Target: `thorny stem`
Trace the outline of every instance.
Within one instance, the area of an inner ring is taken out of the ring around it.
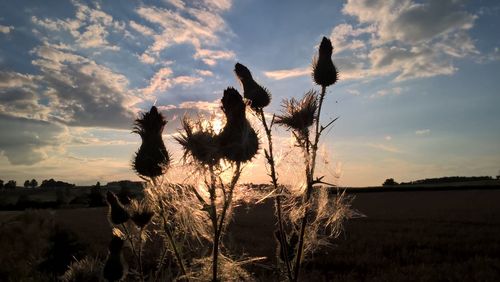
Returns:
[[[179,251],[178,250],[174,240],[173,235],[168,226],[167,222],[166,217],[162,214],[163,223],[165,232],[167,235],[167,237],[171,246],[177,261],[180,269],[186,281],[189,281],[187,277],[187,275],[181,256]]]
[[[275,201],[277,213],[277,217],[279,233],[281,244],[281,248],[287,271],[287,276],[289,281],[293,280],[290,261],[289,260],[287,244],[286,235],[283,224],[282,213],[282,205],[281,200],[282,188],[280,189],[278,185],[278,181],[275,166],[273,151],[272,135],[271,128],[267,124],[265,117],[264,112],[261,108],[258,113],[265,130],[268,142],[268,149],[265,156],[270,168],[270,177],[271,177],[274,190],[278,192],[278,194],[275,198]]]
[[[120,224],[125,232],[126,238],[129,242],[130,243],[132,252],[139,266],[140,275],[141,277],[141,281],[144,281],[142,270],[141,261],[138,254],[137,254],[133,241],[131,237],[131,234],[128,229],[124,223]]]
[[[212,269],[212,281],[217,281],[218,257],[219,248],[218,227],[217,219],[216,200],[216,179],[214,169],[212,165],[209,165],[210,180],[210,184],[209,191],[210,196],[211,212],[210,214],[213,228],[214,236],[213,240]]]
[[[298,281],[298,278],[300,273],[301,261],[303,253],[304,239],[305,231],[307,223],[307,216],[309,212],[309,208],[308,205],[313,188],[313,184],[314,172],[315,168],[318,145],[321,133],[320,124],[320,116],[323,102],[326,91],[326,86],[322,86],[318,108],[315,127],[315,134],[314,141],[312,144],[310,153],[312,157],[306,161],[306,170],[307,188],[305,196],[303,199],[303,204],[306,206],[302,220],[297,251],[295,259],[294,276],[294,281]],[[305,142],[309,143],[309,139]],[[308,155],[309,155],[309,150],[307,151]]]
[[[175,243],[175,241],[173,235],[171,231],[168,227],[167,220],[163,212],[163,205],[160,200],[160,204],[162,211],[160,214],[162,218],[164,227],[164,230],[166,234],[175,256],[178,263],[178,265],[186,281],[189,281],[187,277],[187,274],[184,265],[183,261]],[[158,277],[159,277],[161,265],[167,252],[167,251],[166,247],[160,258],[160,266],[157,271],[155,275],[155,277],[153,281],[157,281]],[[154,185],[156,186],[158,185],[157,180],[156,178],[152,177],[151,179]]]
[[[144,231],[143,228],[140,228],[139,242],[138,259],[139,267],[139,271],[141,279],[141,281],[144,281],[144,277],[142,259],[142,252],[143,248],[142,244],[143,244],[142,240],[143,232]]]

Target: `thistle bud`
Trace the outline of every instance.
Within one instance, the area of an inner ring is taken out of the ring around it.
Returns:
[[[173,137],[184,149],[184,154],[183,158],[186,159],[189,155],[197,162],[206,165],[212,165],[217,164],[220,158],[218,146],[215,133],[209,128],[203,128],[203,127],[200,121],[192,123],[186,116],[182,122],[183,129],[180,133],[180,137]]]
[[[233,88],[229,87],[224,92],[222,100],[222,108],[226,118],[226,123],[218,137],[220,148],[220,152],[223,157],[230,161],[243,162],[248,161],[254,157],[258,150],[259,146],[258,137],[255,131],[251,126],[245,116],[245,104],[240,94]]]
[[[122,250],[124,243],[123,239],[119,236],[113,235],[112,239],[109,245],[109,251],[108,255],[103,271],[103,276],[106,280],[111,281],[119,281],[123,279],[125,275],[126,270],[126,266],[123,257]]]
[[[150,205],[143,201],[140,202],[136,200],[133,200],[131,206],[131,220],[133,221],[135,225],[141,229],[142,229],[149,224],[151,220],[154,215],[154,212]]]
[[[250,71],[247,67],[239,63],[237,63],[234,70],[243,87],[244,92],[243,94],[245,98],[252,102],[250,105],[253,110],[261,109],[269,105],[271,97],[270,93],[265,88],[261,86],[254,80]]]
[[[291,130],[293,130],[302,135],[307,131],[309,127],[313,124],[318,106],[317,93],[313,91],[310,91],[305,94],[303,98],[299,101],[293,98],[289,100],[284,100],[282,105],[283,109],[282,111],[282,115],[277,116],[275,122],[284,126]]]
[[[134,158],[133,165],[134,170],[140,175],[146,177],[156,177],[163,174],[170,161],[170,157],[162,138],[163,129],[167,122],[161,113],[159,113],[157,109],[154,105],[150,111],[142,114],[141,117],[135,120],[135,124],[133,132],[139,134],[142,140],[142,143]]]
[[[108,191],[106,195],[106,199],[108,203],[109,209],[109,214],[108,212],[109,219],[114,225],[118,225],[127,222],[130,217],[127,211],[122,205],[119,201],[115,194],[110,191]]]
[[[323,37],[319,47],[319,52],[318,56],[313,63],[313,78],[316,84],[326,87],[331,85],[337,82],[338,78],[338,73],[334,64],[331,59],[333,48],[330,40],[325,37]]]

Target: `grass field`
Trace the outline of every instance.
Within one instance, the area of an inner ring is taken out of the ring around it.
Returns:
[[[385,192],[371,192],[356,193],[353,207],[367,216],[349,221],[342,236],[333,242],[333,246],[312,255],[304,266],[303,281],[500,281],[500,189],[477,189],[472,190]],[[275,248],[273,234],[274,227],[273,206],[271,201],[257,206],[242,206],[238,207],[228,235],[225,239],[226,247],[231,249],[237,254],[246,254],[250,256],[266,256],[268,259],[247,267],[260,280],[274,280],[276,276],[272,269],[275,262]],[[88,253],[106,255],[106,247],[110,237],[110,229],[106,219],[106,208],[56,210],[53,214],[56,222],[75,232],[80,240],[89,246]],[[0,222],[5,222],[20,212],[2,212]]]

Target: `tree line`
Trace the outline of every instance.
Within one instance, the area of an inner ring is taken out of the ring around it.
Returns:
[[[41,184],[39,185],[38,181],[35,179],[29,180],[29,179],[24,181],[23,187],[26,188],[58,188],[75,187],[75,184],[71,184],[66,182],[61,181],[57,181],[51,178],[47,180],[43,180]],[[10,180],[6,182],[0,179],[0,189],[15,189],[17,186],[17,182],[14,180]]]

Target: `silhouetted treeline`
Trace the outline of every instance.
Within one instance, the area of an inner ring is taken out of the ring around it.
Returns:
[[[70,188],[75,187],[75,184],[71,184],[66,182],[61,181],[57,181],[51,178],[52,179],[47,180],[43,180],[41,186],[40,184],[40,188]]]
[[[419,184],[437,184],[448,183],[461,182],[482,181],[488,180],[492,180],[494,179],[490,176],[473,176],[469,177],[463,176],[451,176],[451,177],[429,178],[418,180],[407,182],[401,182],[400,185]]]

